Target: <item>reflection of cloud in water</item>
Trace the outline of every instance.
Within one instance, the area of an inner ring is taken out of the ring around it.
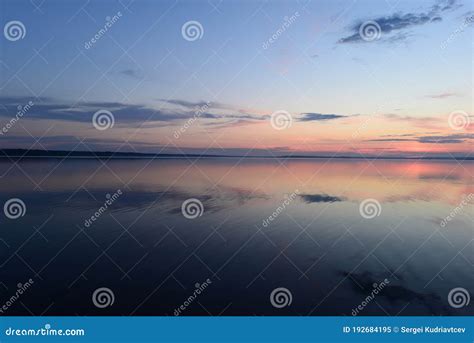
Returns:
[[[342,197],[332,196],[325,194],[300,194],[302,195],[298,195],[307,203],[327,203],[344,201],[346,199]]]
[[[373,289],[374,283],[378,284],[386,278],[391,282],[377,295],[377,299],[385,300],[392,305],[396,303],[403,305],[410,303],[417,302],[423,304],[432,314],[439,313],[439,305],[437,306],[434,304],[440,304],[441,299],[438,295],[431,293],[420,293],[410,289],[402,285],[395,285],[404,279],[397,275],[392,276],[391,273],[376,275],[369,271],[365,271],[362,273],[351,273],[343,271],[339,272],[350,280],[353,290],[363,296],[367,296]],[[438,311],[435,310],[438,306]]]
[[[440,199],[439,195],[431,191],[431,189],[423,189],[407,194],[396,194],[384,197],[382,200],[383,203],[409,202],[422,201],[429,202]]]
[[[205,211],[212,212],[216,212],[221,210],[234,208],[236,206],[241,206],[250,201],[256,199],[269,199],[269,197],[265,194],[245,189],[231,187],[217,186],[214,188],[205,190],[197,194],[189,194],[184,198],[180,199],[181,202],[191,197],[198,198],[203,204]],[[181,204],[177,207],[173,207],[168,213],[181,213]]]
[[[223,200],[234,201],[241,205],[251,200],[256,199],[265,199],[267,200],[271,198],[264,193],[253,191],[246,189],[233,187],[217,186],[212,190],[208,190],[209,193],[214,195],[214,198]]]
[[[446,181],[456,181],[461,180],[461,176],[456,174],[421,174],[417,177],[421,180],[427,180]]]
[[[134,190],[122,189],[122,195],[110,206],[109,210],[115,212],[124,212],[142,210],[152,206],[163,210],[169,213],[181,213],[181,205],[184,200],[191,198],[198,198],[203,204],[206,211],[215,212],[223,209],[242,205],[254,199],[268,199],[269,197],[264,194],[245,189],[228,187],[216,187],[212,189],[201,190],[196,192],[190,192],[176,187],[175,188],[152,190]],[[72,192],[27,192],[16,195],[29,204],[36,204],[31,207],[39,211],[42,204],[45,204],[44,199],[46,196],[48,200],[47,206],[60,206],[64,208],[68,207],[83,210],[87,210],[96,209],[104,204],[107,199],[107,194],[112,194],[118,190],[116,189],[95,188],[90,190],[81,190],[72,195]]]

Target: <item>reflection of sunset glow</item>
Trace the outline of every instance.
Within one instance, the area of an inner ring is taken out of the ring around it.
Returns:
[[[153,161],[148,168],[143,169],[149,162],[139,160],[132,163],[113,161],[108,162],[108,166],[113,169],[120,168],[121,178],[139,188],[146,184],[146,190],[152,192],[163,191],[168,185],[173,184],[175,188],[188,191],[193,190],[198,194],[213,189],[236,189],[263,194],[273,194],[290,193],[297,189],[304,193],[326,194],[343,197],[355,201],[370,197],[374,197],[381,201],[392,201],[409,199],[426,201],[435,200],[450,203],[462,195],[474,191],[470,182],[473,163],[460,164],[441,161],[396,160],[366,161],[362,160],[296,159],[285,162],[281,165],[278,161],[267,159],[252,159],[240,161],[236,158],[221,160],[201,160],[192,166],[188,160],[163,160]],[[65,171],[54,178],[47,179],[42,187],[47,191],[67,191],[72,185],[87,182],[89,189],[120,186],[119,180],[113,179],[105,169],[98,172],[92,180],[87,181],[95,166],[93,162],[83,163],[82,167],[71,174]],[[16,178],[12,175],[13,182],[4,185],[5,190],[14,190],[28,189],[32,186],[25,182],[20,182],[22,175],[18,174]],[[37,167],[39,162],[24,164],[25,171]],[[41,162],[45,171],[55,166],[49,162]]]

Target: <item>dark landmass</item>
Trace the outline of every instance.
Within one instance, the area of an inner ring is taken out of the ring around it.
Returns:
[[[423,156],[419,157],[415,156],[388,156],[338,155],[334,156],[326,155],[292,155],[270,156],[251,156],[229,155],[197,154],[161,154],[147,153],[125,152],[99,151],[95,152],[89,151],[44,150],[10,149],[0,149],[0,159],[9,159],[13,160],[24,159],[72,159],[76,158],[89,159],[151,159],[170,158],[177,159],[224,158],[280,159],[357,159],[380,160],[397,160],[401,159],[408,160],[452,160],[461,161],[474,160],[474,157],[466,156]]]

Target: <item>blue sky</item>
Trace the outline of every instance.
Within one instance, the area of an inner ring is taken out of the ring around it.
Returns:
[[[472,21],[465,21],[473,15],[472,1],[439,1],[169,1],[3,1],[0,16],[2,26],[13,20],[21,21],[26,29],[25,38],[12,42],[2,37],[0,72],[1,101],[0,124],[6,125],[16,113],[11,110],[31,98],[35,104],[1,139],[5,147],[30,147],[33,137],[41,137],[46,148],[71,148],[78,139],[88,143],[93,150],[118,147],[148,151],[178,149],[196,151],[250,148],[306,152],[337,151],[373,152],[380,147],[383,137],[410,134],[410,141],[384,141],[382,148],[396,152],[467,152],[472,138]],[[113,129],[98,132],[91,124],[92,114],[102,108],[114,114],[115,122]],[[281,110],[291,113],[293,124],[287,131],[274,130],[267,124],[273,112]],[[360,39],[359,28],[366,21],[375,21],[380,27],[380,38],[373,41]],[[194,41],[183,40],[182,27],[187,21],[198,21],[203,29],[202,37]],[[195,108],[208,100],[211,105],[176,141],[172,135],[195,116]],[[454,111],[461,111],[468,124],[454,131],[448,126],[448,115]],[[106,21],[119,13],[121,17],[87,50],[85,46],[104,26]],[[426,134],[443,138],[434,143],[421,140]]]

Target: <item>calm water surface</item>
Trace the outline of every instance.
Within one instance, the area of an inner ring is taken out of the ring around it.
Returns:
[[[370,295],[375,285],[387,279],[388,283],[375,298],[366,304],[360,315],[473,315],[473,304],[460,309],[450,307],[446,298],[451,289],[462,286],[474,296],[472,204],[463,207],[444,228],[439,223],[473,192],[473,163],[432,161],[294,160],[284,162],[265,159],[209,159],[197,161],[171,160],[115,160],[111,161],[79,160],[29,160],[18,163],[0,162],[0,193],[2,204],[10,198],[20,198],[26,204],[26,215],[14,220],[1,216],[0,255],[1,267],[0,302],[5,303],[16,292],[17,284],[32,278],[34,283],[4,314],[13,315],[170,315],[192,295],[196,287],[209,279],[212,283],[182,311],[183,315],[348,315]],[[93,305],[92,294],[99,286],[113,290],[115,300],[112,306],[101,309]],[[292,304],[281,309],[272,307],[270,293],[277,287],[286,287],[292,294]],[[202,201],[204,211],[200,217],[188,219],[182,215],[181,204],[190,197]],[[376,199],[380,204],[380,215],[370,220],[360,215],[359,204],[366,199]],[[122,193],[90,226],[84,223],[119,189]]]

